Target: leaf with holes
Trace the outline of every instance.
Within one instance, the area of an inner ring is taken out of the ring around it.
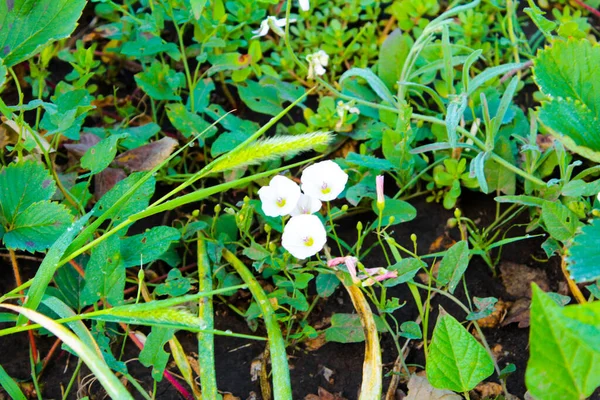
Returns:
[[[594,219],[591,224],[585,226],[581,229],[581,233],[575,237],[569,251],[567,260],[568,264],[568,269],[573,280],[577,282],[589,282],[600,278],[600,219]]]
[[[117,152],[117,144],[119,140],[124,138],[128,135],[126,134],[120,134],[112,135],[102,140],[87,150],[81,159],[81,167],[89,170],[92,175],[96,174],[107,168],[114,159]]]
[[[111,236],[93,249],[91,256],[86,268],[85,285],[81,295],[81,304],[90,305],[101,299],[114,306],[119,304],[124,300],[125,279],[126,275],[124,262],[120,252],[120,239],[116,236]]]
[[[120,221],[130,216],[147,208],[149,204],[150,199],[154,193],[155,185],[155,179],[152,177],[146,181],[132,194],[118,210],[113,211],[109,217],[114,221]],[[145,174],[141,172],[137,172],[132,174],[125,179],[119,182],[98,201],[95,206],[93,211],[95,216],[100,216],[106,211],[139,181],[143,178]]]
[[[69,36],[77,26],[77,22],[86,4],[86,0],[40,0],[34,1],[24,0],[0,1],[0,59],[4,59],[4,64],[8,67],[14,66],[39,52],[42,48],[52,42]]]
[[[542,219],[548,233],[554,238],[561,241],[565,241],[571,239],[574,235],[579,227],[583,225],[579,220],[576,214],[568,208],[560,203],[555,202],[545,201],[542,207]]]
[[[433,334],[429,350],[426,367],[427,378],[434,387],[441,389],[448,389],[457,392],[466,392],[473,389],[478,384],[492,374],[494,370],[494,364],[492,358],[485,349],[455,318],[441,310]]]
[[[147,367],[152,367],[152,376],[155,381],[160,382],[163,377],[163,373],[169,359],[169,353],[164,351],[164,344],[173,337],[175,331],[174,329],[158,327],[152,327],[150,335],[146,338],[143,349],[140,353],[139,358],[140,363]]]
[[[558,306],[551,297],[534,284],[532,289],[533,297],[531,308],[530,354],[525,377],[528,390],[536,398],[551,400],[574,399],[584,399],[589,397],[600,384],[600,346],[600,302],[562,307]]]
[[[56,190],[56,184],[48,172],[40,163],[30,161],[19,163],[14,163],[0,169],[0,223],[2,227],[4,245],[8,248],[26,250],[31,252],[42,251],[50,247],[72,222],[73,218],[66,207],[50,200]]]

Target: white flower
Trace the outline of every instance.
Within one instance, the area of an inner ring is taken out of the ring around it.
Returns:
[[[339,194],[343,191],[348,180],[348,176],[334,161],[326,160],[310,166],[303,171],[301,178],[303,192],[308,195],[323,201],[328,201],[336,199]]]
[[[326,72],[324,67],[328,65],[329,57],[322,49],[317,52],[312,54],[307,55],[306,59],[309,63],[307,79],[313,79],[317,76],[323,76]]]
[[[268,34],[269,30],[273,30],[276,34],[282,37],[285,36],[285,32],[282,28],[286,26],[286,18],[277,19],[277,18],[273,16],[269,16],[262,21],[260,26],[258,30],[251,31],[255,34],[252,38],[262,37]],[[297,21],[294,19],[289,19],[290,23]]]
[[[360,110],[356,107],[353,104],[353,102],[345,103],[341,101],[339,101],[336,108],[337,113],[340,118],[344,118],[345,117],[347,113],[354,114],[360,114]]]
[[[282,246],[295,257],[299,259],[304,259],[313,256],[323,248],[326,242],[327,237],[325,228],[317,216],[304,214],[292,217],[285,226],[282,237]]]
[[[322,203],[319,199],[309,196],[305,194],[301,194],[296,207],[290,214],[292,217],[305,214],[312,214],[317,212],[322,208]]]
[[[310,1],[308,0],[300,0],[298,1],[300,9],[305,12],[310,10]]]
[[[268,216],[273,217],[281,216],[289,214],[296,206],[301,195],[300,187],[290,179],[282,175],[278,175],[272,178],[268,186],[264,186],[259,189],[258,194],[261,200],[263,213]]]

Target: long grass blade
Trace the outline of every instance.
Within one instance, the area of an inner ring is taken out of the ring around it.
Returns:
[[[210,333],[198,333],[198,361],[201,366],[200,373],[200,379],[203,395],[209,399],[218,397],[215,367],[214,335]],[[198,290],[200,293],[212,290],[213,285],[212,278],[212,271],[207,251],[205,239],[200,233],[197,242]],[[207,296],[199,298],[199,304],[198,315],[204,326],[207,331],[214,329],[214,314],[212,296]]]

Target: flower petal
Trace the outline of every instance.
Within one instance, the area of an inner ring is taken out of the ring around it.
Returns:
[[[300,259],[304,259],[313,256],[324,247],[327,238],[325,229],[319,218],[314,215],[300,215],[291,218],[287,223],[284,229],[282,237],[282,246],[295,257]]]

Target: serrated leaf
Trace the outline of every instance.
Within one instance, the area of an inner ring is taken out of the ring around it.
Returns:
[[[173,329],[157,327],[152,327],[151,333],[147,337],[143,348],[139,356],[140,363],[147,367],[152,367],[152,376],[155,381],[160,382],[163,377],[164,370],[169,359],[170,354],[164,351],[164,344],[173,337],[175,331]]]
[[[154,193],[155,185],[155,179],[151,177],[141,185],[129,199],[125,201],[121,208],[117,210],[109,217],[114,221],[121,221],[129,216],[141,211],[148,207],[150,199]],[[125,179],[119,182],[100,199],[96,204],[93,210],[95,216],[100,216],[107,210],[141,179],[144,178],[145,173],[139,172],[132,174]]]
[[[469,263],[469,254],[468,241],[462,240],[453,245],[450,249],[448,249],[441,262],[438,273],[437,282],[439,286],[448,285],[448,292],[453,293],[467,268]]]
[[[551,32],[556,28],[556,22],[551,21],[544,17],[545,13],[537,6],[533,0],[528,0],[529,7],[523,10],[532,20],[548,40],[552,38]]]
[[[457,392],[466,392],[473,389],[478,384],[494,372],[494,364],[492,358],[485,349],[456,319],[442,311],[436,323],[429,349],[426,368],[427,378],[432,386],[441,389],[447,389]]]
[[[92,304],[101,299],[112,305],[119,305],[124,299],[125,280],[126,274],[123,259],[120,253],[120,239],[116,236],[111,236],[93,249],[88,263],[86,268],[85,285],[81,295],[81,300],[82,304],[88,305]]]
[[[81,164],[82,168],[90,170],[90,174],[94,175],[100,172],[109,166],[116,156],[118,140],[125,138],[127,134],[115,134],[117,135],[112,135],[102,140],[87,150],[81,159]]]
[[[17,215],[5,234],[3,240],[7,248],[24,250],[32,252],[47,250],[69,226],[73,222],[73,217],[65,206],[58,203],[47,201],[42,201],[31,205]]]
[[[549,234],[554,238],[561,241],[565,241],[571,239],[574,235],[579,227],[583,225],[579,220],[576,214],[571,211],[570,209],[558,202],[544,201],[542,208],[542,219]]]
[[[4,60],[4,66],[9,67],[14,66],[39,52],[41,48],[52,42],[69,36],[77,26],[77,22],[86,4],[86,0],[40,0],[36,1],[22,0],[0,2],[0,58]]]
[[[122,239],[120,246],[124,267],[138,266],[152,262],[156,260],[169,249],[172,242],[180,239],[181,235],[179,231],[175,228],[166,226],[157,226],[143,233]]]
[[[533,296],[530,321],[530,354],[525,377],[528,390],[534,397],[550,400],[581,399],[589,397],[600,384],[600,351],[600,302],[562,307],[558,306],[552,299],[534,284],[532,290]]]
[[[198,115],[189,111],[181,104],[177,103],[178,104],[170,104],[166,106],[167,115],[173,126],[187,138],[203,133],[199,140],[201,147],[204,143],[204,139],[208,138],[214,135],[217,131],[217,127],[211,127],[210,124]]]
[[[567,260],[568,264],[567,268],[573,280],[577,282],[586,282],[593,281],[600,278],[600,219],[594,219],[592,223],[581,228],[581,233],[574,237],[572,246],[570,247]]]

